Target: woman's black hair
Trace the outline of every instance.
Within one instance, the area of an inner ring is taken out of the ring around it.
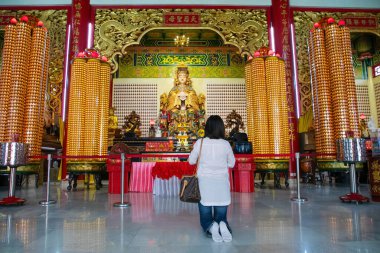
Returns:
[[[224,139],[225,137],[225,130],[224,123],[221,117],[217,115],[211,115],[207,120],[205,127],[205,137],[207,137],[211,139]]]

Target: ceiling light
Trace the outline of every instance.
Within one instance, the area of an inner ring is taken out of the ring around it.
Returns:
[[[189,44],[189,37],[188,37],[184,35],[177,35],[174,39],[174,43],[177,47],[181,46],[179,47],[188,46]]]

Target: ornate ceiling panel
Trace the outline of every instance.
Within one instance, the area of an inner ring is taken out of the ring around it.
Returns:
[[[267,21],[266,10],[248,9],[225,9],[221,10],[207,9],[126,9],[98,9],[96,13],[95,28],[95,47],[104,55],[111,59],[111,64],[114,72],[118,69],[116,56],[127,54],[127,47],[138,44],[147,32],[156,29],[166,28],[164,24],[164,14],[176,12],[180,13],[197,13],[200,17],[200,25],[197,29],[211,30],[217,33],[223,40],[226,45],[232,45],[238,48],[239,54],[250,54],[262,46],[267,46],[268,42]]]

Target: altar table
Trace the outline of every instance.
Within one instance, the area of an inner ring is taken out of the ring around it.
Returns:
[[[132,162],[132,168],[130,178],[129,191],[134,192],[152,192],[156,195],[169,196],[178,196],[179,193],[180,181],[183,175],[190,175],[194,174],[195,169],[195,165],[191,165],[187,162]],[[230,168],[229,173],[231,191],[233,191],[233,186],[232,173]]]

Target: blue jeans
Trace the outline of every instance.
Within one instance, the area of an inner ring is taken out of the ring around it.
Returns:
[[[227,210],[228,206],[205,206],[200,203],[198,203],[200,218],[200,222],[203,229],[206,234],[210,232],[208,231],[211,227],[213,222],[215,221],[215,222],[219,223],[222,221],[224,221],[229,229],[231,233],[231,231],[230,227],[227,221]]]

